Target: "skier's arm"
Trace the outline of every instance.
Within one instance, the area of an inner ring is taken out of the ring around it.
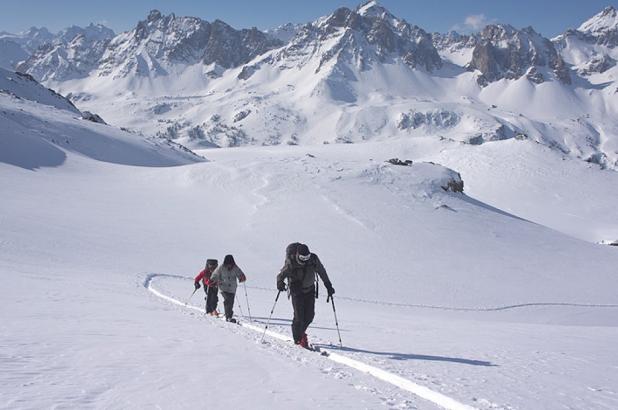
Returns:
[[[329,295],[331,295],[335,293],[334,289],[326,271],[318,256],[314,254],[315,258],[315,270],[324,283]]]
[[[239,282],[241,282],[241,283],[246,281],[246,276],[242,270],[237,266],[236,265],[237,270],[236,271],[236,275],[237,277]]]
[[[212,274],[210,278],[210,281],[215,284],[218,284],[220,276],[220,271],[221,267],[218,267]]]
[[[196,290],[200,288],[200,281],[204,278],[206,270],[207,269],[204,269],[195,277],[194,282],[194,286]]]
[[[285,290],[285,279],[290,276],[291,266],[288,260],[286,260],[286,261],[280,272],[277,276],[277,282],[276,282],[278,291],[282,291]]]
[[[206,273],[206,269],[204,269],[195,277],[194,282],[198,282],[199,283],[204,277]]]

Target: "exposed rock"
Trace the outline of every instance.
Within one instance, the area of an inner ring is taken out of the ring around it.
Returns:
[[[108,124],[97,114],[93,113],[89,111],[83,111],[82,114],[82,118],[89,121],[106,125]]]
[[[251,110],[249,109],[245,110],[243,110],[239,112],[238,112],[234,115],[233,120],[234,123],[238,122],[242,120],[251,114]]]
[[[460,122],[460,118],[458,114],[454,112],[446,110],[436,110],[432,111],[424,112],[413,111],[406,113],[401,113],[397,123],[397,127],[402,130],[409,129],[416,129],[425,126],[431,126],[441,128],[450,128],[455,126]]]
[[[392,165],[403,166],[411,166],[413,163],[413,161],[408,159],[406,160],[401,160],[398,158],[393,158],[388,160],[385,162],[392,164]]]
[[[569,70],[550,40],[543,37],[529,27],[522,30],[518,30],[509,25],[488,25],[480,34],[480,42],[474,47],[472,60],[468,66],[469,69],[481,71],[482,77],[478,79],[481,86],[502,79],[518,79],[525,75],[532,81],[536,83],[541,83],[547,80],[541,73],[541,69],[546,69],[554,74],[559,81],[569,85],[571,81]]]

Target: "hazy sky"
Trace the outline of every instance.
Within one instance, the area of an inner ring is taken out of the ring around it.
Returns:
[[[0,0],[0,31],[18,32],[33,26],[43,26],[55,31],[73,24],[85,26],[91,22],[102,23],[118,32],[133,28],[138,20],[144,19],[150,9],[158,9],[165,14],[173,12],[177,15],[197,16],[209,21],[220,19],[237,28],[256,27],[263,29],[274,27],[287,22],[304,23],[331,12],[339,6],[356,7],[361,1],[337,0],[311,0],[307,1],[281,0],[110,0],[101,1],[68,0]],[[454,28],[463,31],[477,28],[489,22],[507,22],[519,28],[530,25],[547,37],[554,36],[569,28],[575,28],[588,18],[609,5],[618,6],[618,0],[435,0],[431,1],[403,0],[383,0],[379,3],[396,15],[429,31],[447,31]]]

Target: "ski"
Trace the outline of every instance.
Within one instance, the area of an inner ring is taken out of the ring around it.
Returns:
[[[306,347],[303,348],[312,352],[318,353],[323,356],[328,357],[329,355],[328,351],[322,350],[320,347],[310,344]]]

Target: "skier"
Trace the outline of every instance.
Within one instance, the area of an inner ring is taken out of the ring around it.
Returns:
[[[288,286],[292,300],[294,315],[292,325],[292,333],[295,344],[305,348],[309,348],[309,344],[306,330],[315,317],[315,300],[317,296],[316,287],[314,283],[317,279],[316,275],[322,279],[327,290],[329,297],[333,295],[335,291],[324,267],[317,255],[310,252],[307,245],[299,243],[293,243],[287,246],[285,263],[277,277],[277,288],[280,292],[286,290],[285,280],[288,279]]]
[[[196,290],[200,288],[200,281],[202,281],[204,288],[206,304],[206,313],[213,316],[219,316],[219,312],[217,311],[218,297],[218,289],[215,283],[212,282],[211,277],[212,274],[218,266],[218,259],[207,259],[205,267],[194,279],[194,285]]]
[[[236,264],[232,255],[226,255],[222,265],[215,270],[211,277],[211,281],[217,284],[220,290],[224,300],[225,319],[229,322],[236,323],[236,319],[233,318],[233,308],[236,290],[237,288],[237,281],[242,283],[246,281],[246,276]]]

